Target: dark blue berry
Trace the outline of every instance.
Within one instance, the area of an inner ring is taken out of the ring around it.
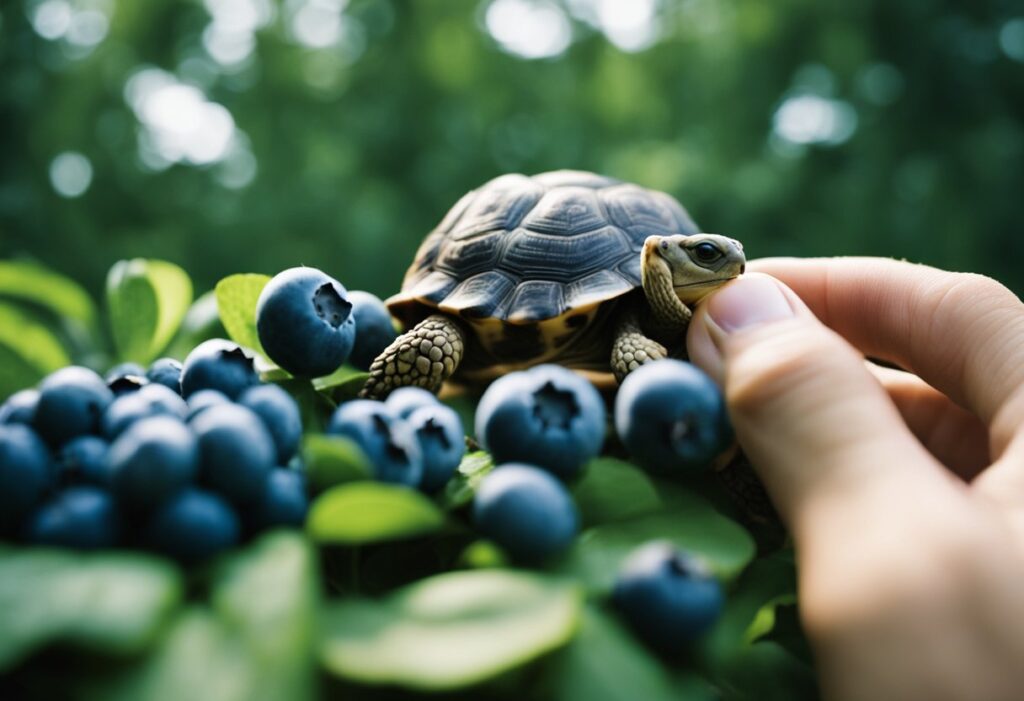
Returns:
[[[161,384],[148,384],[134,392],[117,397],[104,414],[102,422],[103,434],[109,440],[113,440],[131,424],[141,419],[156,416],[169,416],[182,420],[186,418],[188,409],[184,400],[175,392]]]
[[[152,383],[160,384],[167,387],[180,394],[181,390],[180,380],[182,371],[182,363],[172,358],[160,358],[153,362],[145,374],[148,380]]]
[[[275,468],[269,475],[259,496],[248,509],[254,529],[261,530],[280,526],[301,527],[304,523],[309,504],[303,475],[296,471],[284,468]]]
[[[52,445],[60,445],[77,436],[99,433],[102,415],[113,400],[113,394],[102,379],[94,371],[78,366],[69,366],[53,373],[43,380],[40,386],[40,395],[34,419],[34,425],[42,438]]]
[[[130,508],[139,509],[150,508],[181,490],[193,480],[198,466],[198,451],[196,437],[180,420],[169,416],[156,416],[138,420],[123,431],[111,445],[108,454],[108,466],[113,489],[118,498]]]
[[[265,384],[245,390],[237,402],[250,409],[261,418],[269,431],[277,450],[277,464],[285,466],[297,451],[302,434],[302,422],[298,405],[289,393],[276,384]]]
[[[46,446],[31,427],[23,424],[0,425],[0,533],[11,533],[40,500],[45,492],[53,483],[53,471],[50,455]]]
[[[209,339],[198,346],[185,358],[181,375],[181,395],[186,398],[198,391],[205,389],[217,390],[233,400],[237,399],[246,389],[259,383],[259,378],[254,367],[252,358],[236,344],[222,339]]]
[[[225,405],[232,403],[228,397],[219,391],[213,390],[199,390],[190,396],[187,401],[188,412],[187,419],[190,423],[199,413],[212,406]]]
[[[578,530],[578,514],[569,493],[560,481],[544,470],[529,465],[512,463],[500,466],[484,478],[476,494],[473,506],[474,521],[479,532],[496,543],[518,561],[528,563],[539,563],[564,550],[571,544]]]
[[[353,440],[361,449],[373,466],[375,478],[380,481],[416,486],[421,482],[423,474],[423,463],[419,444],[411,427],[402,419],[396,415],[382,402],[370,400],[355,400],[342,404],[333,414],[327,429],[327,433],[345,436]]]
[[[394,390],[387,398],[385,402],[390,410],[402,418],[406,418],[419,408],[429,406],[435,406],[440,403],[435,395],[422,387],[406,386]]]
[[[435,492],[444,486],[456,471],[465,452],[465,438],[463,426],[457,413],[441,403],[416,409],[407,419],[419,442],[423,460],[423,475],[419,489],[429,493]]]
[[[585,463],[600,452],[605,433],[606,413],[600,394],[588,381],[564,367],[553,365],[541,365],[526,371],[511,373],[495,381],[484,393],[476,411],[476,435],[491,452],[496,462],[523,462],[542,467],[565,479],[577,475]]]
[[[187,488],[160,505],[153,514],[145,529],[145,540],[149,546],[158,551],[186,563],[200,562],[228,549],[238,542],[240,535],[239,519],[230,505],[218,495],[194,488]]]
[[[612,597],[613,605],[639,636],[658,652],[675,658],[685,650],[686,646],[710,628],[720,615],[724,599],[719,583],[700,562],[676,549],[671,543],[656,541],[640,547],[627,558],[618,576]]]
[[[251,410],[236,404],[228,404],[197,414],[190,424],[198,440],[200,459],[200,480],[211,489],[235,503],[250,502],[259,495],[268,474],[275,464],[276,450],[270,434],[261,419]]]
[[[615,427],[624,445],[637,461],[649,470],[663,472],[700,470],[708,466],[716,455],[726,448],[732,436],[722,392],[706,374],[692,364],[677,360],[665,359],[643,365],[629,374],[620,387],[615,404]]]
[[[26,529],[26,538],[30,543],[80,549],[96,549],[114,547],[119,540],[120,522],[118,511],[111,495],[104,490],[91,486],[78,486],[62,491],[32,515]]]
[[[335,370],[349,357],[355,341],[356,327],[352,304],[344,286],[318,269],[305,267],[287,269],[277,275],[266,285],[259,298],[256,311],[257,329],[260,342],[270,359],[292,374],[299,377],[317,377],[329,374]]]
[[[26,389],[17,392],[9,397],[0,407],[0,424],[18,423],[31,425],[34,421],[35,411],[39,401],[40,393],[35,389]]]
[[[397,338],[392,318],[384,302],[373,294],[363,291],[351,291],[347,297],[353,306],[352,313],[355,319],[356,331],[355,341],[349,359],[350,364],[363,370],[368,370],[375,358]]]
[[[87,484],[99,486],[109,486],[110,476],[108,469],[108,455],[109,445],[107,441],[97,436],[81,436],[70,441],[61,448],[56,457],[59,481],[64,485]]]
[[[136,391],[149,382],[145,375],[145,369],[137,363],[127,362],[115,366],[108,371],[103,378],[115,396],[119,396]]]

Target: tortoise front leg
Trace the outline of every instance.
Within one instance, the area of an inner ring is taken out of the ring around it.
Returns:
[[[370,376],[360,393],[361,398],[383,399],[394,390],[403,386],[418,386],[435,393],[439,391],[444,381],[454,373],[463,356],[465,341],[464,331],[456,321],[444,315],[432,315],[399,337],[376,358],[370,368]]]
[[[667,349],[661,344],[645,335],[641,328],[636,310],[632,308],[622,312],[615,326],[611,358],[611,368],[617,380],[620,384],[627,374],[644,363],[668,357]]]

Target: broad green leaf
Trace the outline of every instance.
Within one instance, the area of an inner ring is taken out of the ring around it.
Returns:
[[[250,273],[231,275],[219,281],[215,288],[217,306],[221,321],[230,338],[240,345],[254,350],[265,356],[264,352],[260,343],[256,327],[256,307],[259,296],[266,284],[271,280],[270,276]]]
[[[71,363],[63,346],[50,330],[14,306],[0,303],[0,398],[4,398],[16,391],[32,385],[46,375]]]
[[[452,690],[471,686],[521,666],[567,643],[573,635],[580,615],[581,595],[575,585],[527,573],[503,570],[484,570],[438,575],[407,586],[383,601],[348,600],[328,608],[321,657],[327,669],[340,677],[367,684],[386,684],[427,691]]]
[[[299,408],[303,425],[306,431],[323,431],[326,427],[328,421],[336,406],[331,400],[315,390],[309,380],[301,378],[290,378],[273,381],[288,392],[296,402]]]
[[[180,267],[164,261],[139,259],[116,262],[107,276],[107,301],[112,333],[120,359],[147,363],[165,349],[177,331],[192,301],[192,284],[187,274]]]
[[[315,632],[318,603],[318,573],[310,544],[298,533],[281,531],[264,535],[251,546],[226,561],[213,588],[210,604],[228,628],[237,634],[250,662],[256,667],[257,685],[248,698],[256,700],[292,699],[296,701],[312,698],[314,683]]]
[[[333,487],[317,498],[311,506],[306,526],[310,536],[319,543],[356,545],[408,538],[438,531],[445,523],[444,515],[433,502],[419,492],[407,487],[375,482],[354,482]]]
[[[146,556],[126,553],[77,554],[59,550],[22,548],[0,550],[0,670],[9,669],[36,650],[52,642],[63,641],[106,653],[125,654],[140,652],[152,643],[172,610],[178,606],[183,596],[183,586],[177,569],[162,560]]]
[[[565,571],[581,578],[591,591],[600,594],[610,591],[621,563],[633,549],[651,540],[668,540],[684,550],[694,553],[705,560],[718,577],[729,580],[737,576],[755,554],[755,547],[752,538],[744,528],[723,516],[702,499],[692,495],[685,499],[677,499],[670,510],[640,516],[632,519],[596,526],[581,533],[563,564]]]
[[[312,491],[316,493],[324,491],[333,486],[343,483],[370,479],[372,475],[372,467],[365,455],[355,442],[346,437],[320,434],[307,434],[303,441],[302,452],[307,483]]]
[[[446,510],[454,510],[467,505],[473,500],[475,493],[484,477],[492,471],[495,466],[490,454],[484,451],[475,451],[464,455],[455,475],[450,479],[440,497],[440,502]]]
[[[313,386],[320,392],[335,402],[339,403],[355,398],[363,387],[370,374],[348,365],[343,365],[334,372],[329,375],[313,380]]]
[[[637,639],[613,618],[592,607],[586,607],[579,632],[565,649],[554,656],[548,665],[541,683],[544,698],[555,698],[561,701],[619,701],[625,699],[642,699],[646,701],[702,701],[717,698],[704,681],[689,675],[674,679],[658,658],[649,653]]]
[[[210,290],[200,296],[191,304],[184,317],[178,332],[169,348],[164,352],[172,357],[183,358],[194,348],[205,340],[226,337],[226,332],[220,320],[214,291]]]
[[[582,476],[572,487],[572,492],[580,511],[582,521],[585,527],[624,519],[659,510],[662,502],[652,481],[641,469],[627,462],[613,458],[598,458],[588,464]]]
[[[93,300],[85,290],[74,281],[39,264],[27,261],[8,261],[0,261],[0,296],[22,300],[48,309],[60,318],[74,321],[91,330],[95,325],[97,314]]]

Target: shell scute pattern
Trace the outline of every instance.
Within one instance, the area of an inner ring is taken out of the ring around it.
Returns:
[[[547,191],[522,222],[522,227],[531,231],[559,236],[570,237],[600,228],[607,223],[607,218],[601,208],[594,190],[588,188],[568,186]]]
[[[473,193],[473,197],[459,219],[450,232],[451,241],[463,241],[488,232],[512,230],[517,227],[522,219],[537,203],[543,195],[543,189],[527,177],[519,175],[508,175],[499,177]]]

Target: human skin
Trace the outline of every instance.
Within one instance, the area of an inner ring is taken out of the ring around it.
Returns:
[[[724,286],[698,308],[688,332],[689,357],[722,384],[738,438],[794,538],[798,558],[801,617],[816,658],[824,697],[834,700],[1012,700],[1024,696],[1024,303],[994,279],[883,259],[765,259],[748,266],[753,272]],[[890,362],[908,371],[887,370],[865,362],[865,356]]]

